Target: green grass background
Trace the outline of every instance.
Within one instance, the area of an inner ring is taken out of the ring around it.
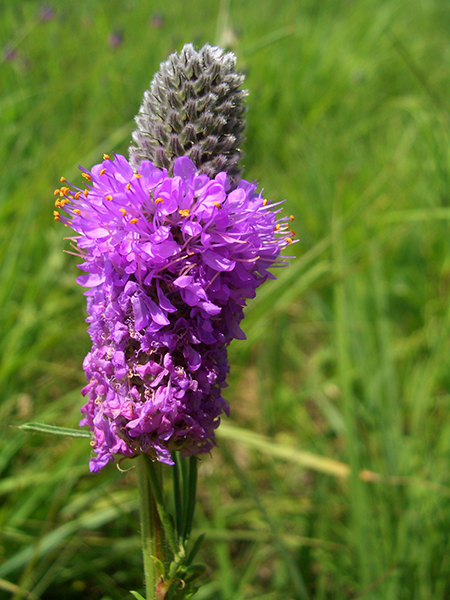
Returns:
[[[230,421],[222,426],[217,450],[202,459],[195,530],[207,532],[201,556],[208,569],[197,600],[441,600],[450,597],[450,229],[450,77],[450,4],[445,0],[122,0],[53,0],[54,19],[40,20],[41,2],[29,0],[0,0],[0,173],[0,475],[0,598],[117,600],[130,597],[129,589],[143,589],[135,473],[121,473],[111,464],[98,475],[88,474],[88,442],[34,435],[10,427],[29,421],[77,427],[83,382],[82,360],[89,347],[82,290],[76,284],[76,258],[63,254],[65,229],[53,220],[53,191],[62,175],[74,179],[78,163],[89,168],[108,152],[126,153],[141,97],[160,62],[186,42],[223,44],[235,51],[249,91],[245,177],[260,181],[268,198],[286,201],[286,211],[295,215],[296,259],[249,304],[244,327],[249,340],[231,344]],[[110,42],[113,32],[121,34],[121,43],[113,48]]]

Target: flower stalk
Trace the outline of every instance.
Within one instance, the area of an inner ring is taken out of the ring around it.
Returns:
[[[80,268],[86,273],[77,280],[86,289],[89,332],[93,346],[82,364],[88,381],[82,392],[87,399],[80,424],[92,431],[90,470],[95,472],[124,457],[137,459],[145,581],[147,600],[187,600],[194,595],[203,568],[192,563],[201,541],[200,537],[188,551],[196,501],[197,455],[211,451],[221,416],[230,412],[222,393],[228,371],[227,347],[233,339],[246,339],[240,327],[247,300],[253,298],[258,287],[273,275],[269,269],[286,264],[279,253],[293,242],[292,217],[279,216],[281,202],[271,202],[258,193],[256,184],[240,179],[246,91],[240,88],[245,76],[235,71],[235,55],[207,45],[198,52],[188,43],[179,54],[172,54],[154,77],[137,116],[130,157],[103,155],[103,162],[88,170],[80,167],[84,181],[78,185],[61,178],[62,187],[56,190],[54,218],[74,230],[71,253],[81,258]],[[173,472],[174,516],[168,513],[162,474],[169,467]]]
[[[141,520],[141,532],[146,600],[156,600],[155,591],[158,580],[155,563],[152,556],[164,559],[163,552],[163,543],[161,525],[154,500],[148,475],[148,471],[144,453],[139,458],[139,469],[137,478],[139,494],[139,500]]]
[[[143,554],[146,600],[184,600],[191,597],[196,591],[196,580],[203,570],[199,565],[191,565],[202,540],[197,541],[189,552],[187,551],[193,523],[197,478],[197,459],[190,457],[189,462],[173,453],[175,464],[172,468],[174,475],[174,494],[175,516],[169,515],[164,497],[163,480],[163,470],[160,464],[152,461],[146,453],[139,456],[138,484],[141,519],[141,534]],[[185,474],[180,476],[180,472]]]

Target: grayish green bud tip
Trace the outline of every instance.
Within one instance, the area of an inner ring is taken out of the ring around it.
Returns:
[[[175,53],[161,64],[150,85],[150,89],[144,93],[143,102],[135,119],[138,127],[131,135],[136,145],[129,148],[130,162],[136,170],[144,160],[149,160],[159,168],[166,167],[171,175],[175,158],[185,155],[192,160],[201,173],[205,173],[211,178],[221,171],[226,171],[232,184],[237,184],[242,173],[238,163],[243,154],[239,147],[244,138],[245,123],[243,102],[248,91],[240,89],[245,76],[235,71],[236,56],[230,52],[226,53],[220,48],[206,45],[197,52],[191,44],[186,44],[179,54]]]

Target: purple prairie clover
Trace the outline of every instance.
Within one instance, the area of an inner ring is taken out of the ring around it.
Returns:
[[[86,288],[89,333],[93,345],[83,364],[88,383],[82,392],[87,398],[80,425],[87,425],[94,435],[92,443],[95,455],[90,462],[91,471],[98,471],[117,455],[129,458],[143,452],[162,462],[172,464],[170,450],[181,450],[184,455],[193,455],[209,451],[214,445],[221,414],[230,411],[222,395],[228,371],[227,347],[231,340],[245,338],[240,326],[246,300],[254,297],[256,288],[272,275],[268,269],[281,264],[280,251],[293,241],[289,217],[279,217],[280,208],[264,199],[255,184],[243,180],[232,190],[225,171],[212,178],[200,173],[188,157],[180,157],[175,161],[172,176],[145,160],[135,173],[124,156],[104,156],[104,161],[89,171],[81,168],[87,187],[82,189],[61,180],[63,186],[55,191],[56,201],[55,219],[70,227],[79,235],[71,238],[74,254],[84,260],[78,267],[85,272],[77,281]]]

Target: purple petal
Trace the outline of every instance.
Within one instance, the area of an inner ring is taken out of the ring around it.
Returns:
[[[193,176],[197,175],[198,171],[193,162],[187,156],[183,156],[176,159],[173,170],[175,176],[179,176],[183,179],[189,179]]]
[[[208,250],[203,253],[203,259],[206,264],[211,267],[217,271],[232,271],[236,265],[235,261],[228,259],[221,255],[211,250]]]
[[[131,299],[135,320],[135,329],[138,331],[146,327],[150,320],[150,313],[149,308],[144,298],[140,295],[134,295]]]

